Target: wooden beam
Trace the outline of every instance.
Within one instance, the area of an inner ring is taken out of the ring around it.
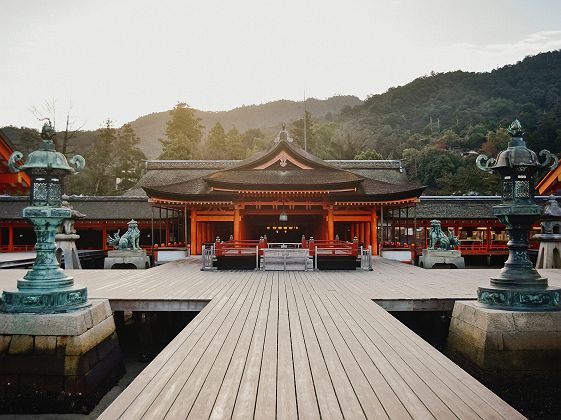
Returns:
[[[197,214],[197,220],[201,222],[221,222],[219,221],[226,222],[230,222],[234,221],[234,216],[225,215],[221,216],[222,215],[214,216],[208,216]]]
[[[370,217],[369,215],[359,216],[343,216],[333,215],[333,221],[338,222],[366,222],[370,221]]]

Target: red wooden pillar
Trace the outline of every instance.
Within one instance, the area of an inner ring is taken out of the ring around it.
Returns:
[[[334,222],[333,211],[331,207],[328,209],[327,220],[327,239],[330,240],[334,240]]]
[[[353,241],[353,239],[355,235],[355,225],[353,222],[350,227],[350,232],[351,236],[350,241]]]
[[[8,245],[8,252],[14,252],[14,238],[13,225],[11,225],[9,226]]]
[[[491,230],[490,226],[487,226],[486,233],[486,251],[489,252],[491,248]]]
[[[193,254],[197,254],[197,219],[196,210],[192,209],[191,210],[191,222],[190,239],[191,253]]]
[[[102,229],[102,250],[107,250],[107,228],[106,224],[103,224]]]
[[[367,246],[371,245],[371,229],[370,227],[371,223],[369,222],[365,222],[364,224],[365,226],[364,231],[365,237],[364,241],[365,243],[365,247],[369,247]]]
[[[241,220],[240,209],[237,207],[235,207],[234,212],[234,232],[233,237],[234,235],[234,240],[240,240],[241,238]]]
[[[196,244],[197,254],[201,254],[202,252],[202,239],[203,241],[202,234],[203,233],[202,226],[202,222],[197,222],[196,229]]]
[[[365,224],[366,223],[362,222],[360,224],[360,230],[359,243],[364,243],[365,241]]]
[[[371,215],[371,220],[370,224],[371,232],[370,237],[371,235],[372,254],[374,255],[378,255],[378,248],[377,227],[377,216],[376,209],[373,209]]]
[[[170,242],[170,230],[169,219],[166,219],[165,230],[165,243],[167,247]]]

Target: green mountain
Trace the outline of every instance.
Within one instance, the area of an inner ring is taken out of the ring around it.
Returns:
[[[548,147],[553,151],[561,151],[561,139],[558,131],[561,127],[561,50],[530,56],[513,65],[508,65],[486,73],[479,73],[459,71],[422,76],[403,86],[388,89],[385,93],[370,96],[360,105],[345,113],[343,120],[349,127],[367,132],[370,137],[370,146],[385,155],[391,154],[400,158],[402,150],[411,136],[417,134],[429,140],[438,140],[438,135],[450,130],[462,138],[477,132],[485,134],[500,127],[505,127],[516,118],[521,121],[527,132],[527,139],[533,147]],[[447,146],[466,149],[477,148],[476,144],[460,143]],[[398,137],[401,141],[388,144],[388,136]]]
[[[268,136],[273,138],[280,128],[281,124],[285,122],[289,125],[294,121],[302,117],[304,112],[303,102],[284,100],[280,100],[258,105],[245,105],[228,111],[214,112],[196,110],[195,115],[200,118],[206,134],[219,121],[226,131],[235,127],[241,132],[253,128],[260,129]],[[169,119],[169,111],[154,113],[140,117],[131,123],[136,133],[140,138],[140,146],[148,158],[155,158],[161,153],[161,145],[158,139],[164,137],[166,124]],[[362,103],[360,99],[354,96],[336,96],[323,100],[311,98],[306,100],[306,110],[316,118],[323,118],[338,114],[344,109],[348,109]]]

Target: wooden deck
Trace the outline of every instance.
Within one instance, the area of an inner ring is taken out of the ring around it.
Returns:
[[[194,319],[145,369],[102,415],[100,419],[207,418],[303,418],[422,418],[503,419],[522,418],[516,411],[373,302],[424,302],[474,298],[477,285],[486,283],[493,270],[426,270],[377,258],[372,272],[201,272],[198,258],[145,271],[73,271],[76,280],[88,286],[91,297],[108,297],[114,306],[152,303],[154,308],[167,302],[179,307],[186,302],[204,307]],[[14,280],[24,274],[23,270],[2,270],[0,287],[14,286]],[[541,270],[553,284],[561,284],[561,274],[556,270]]]

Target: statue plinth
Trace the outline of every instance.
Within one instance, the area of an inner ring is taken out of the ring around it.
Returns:
[[[465,261],[461,254],[459,250],[426,249],[425,249],[422,250],[422,255],[419,260],[419,266],[426,269],[431,269],[438,265],[452,266],[455,268],[465,268]]]
[[[121,250],[114,250],[108,251],[108,257],[105,258],[104,265],[104,269],[130,268],[143,269],[150,268],[150,259],[147,255],[145,250],[141,249],[134,250],[132,249],[125,249]]]

